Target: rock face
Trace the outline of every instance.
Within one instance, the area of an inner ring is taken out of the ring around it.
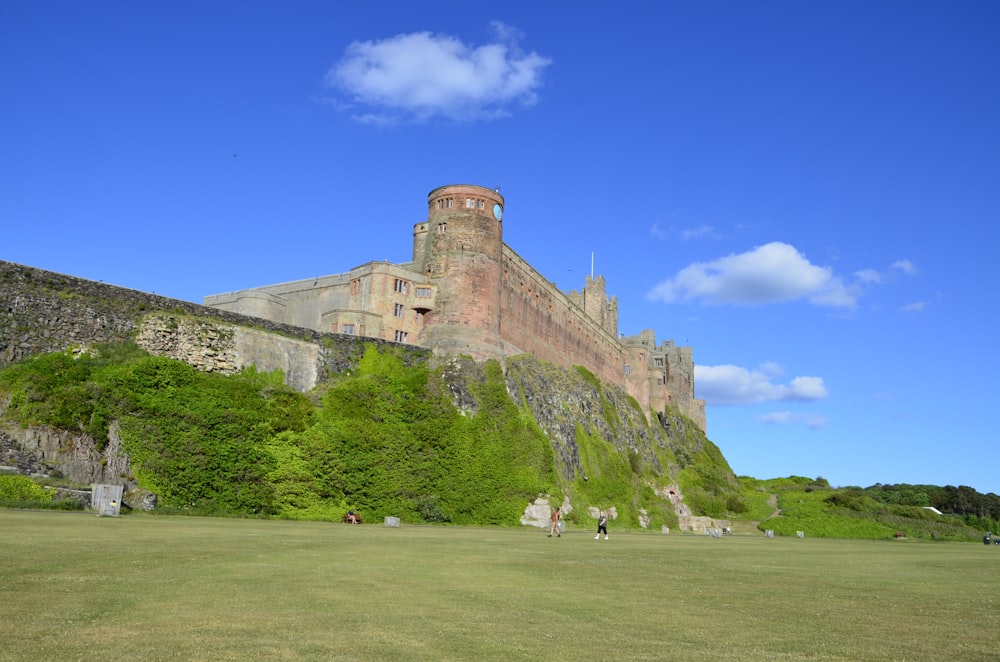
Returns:
[[[677,484],[677,476],[684,467],[691,465],[709,443],[696,423],[676,412],[650,416],[651,422],[635,401],[617,386],[599,383],[594,376],[581,369],[569,369],[543,362],[528,354],[506,358],[505,380],[508,393],[515,402],[527,407],[552,445],[556,467],[565,481],[588,480],[581,458],[581,451],[577,438],[577,429],[606,443],[619,453],[649,469],[660,478],[650,486],[658,497],[668,503],[678,518],[678,530],[697,531],[715,524],[694,517]],[[443,364],[443,373],[458,407],[474,414],[476,404],[470,393],[469,383],[482,378],[482,365],[466,358],[454,358]],[[552,504],[548,495],[541,495],[525,508],[520,521],[524,525],[548,528]],[[560,505],[565,516],[584,505],[585,516],[596,521],[600,509],[566,500]],[[647,529],[653,518],[641,509],[637,518],[639,526]],[[613,522],[619,513],[613,504],[604,508]],[[732,474],[727,465],[723,470]]]
[[[108,443],[102,451],[97,451],[90,436],[45,427],[24,429],[6,425],[0,431],[0,448],[4,456],[4,465],[21,473],[32,475],[64,477],[73,482],[85,485],[95,483],[121,485],[127,490],[135,489],[137,485],[131,475],[127,455],[122,451],[117,426],[111,425]]]
[[[102,451],[97,451],[92,440],[89,436],[44,427],[27,429],[6,425],[0,428],[0,470],[44,478],[63,478],[81,485],[95,484],[120,485],[124,490],[123,505],[136,510],[153,511],[158,503],[156,495],[139,488],[130,470],[128,456],[121,450],[121,442],[116,423],[109,428],[108,442]],[[57,487],[58,498],[77,500],[85,507],[91,506],[91,490]]]
[[[521,355],[507,360],[506,380],[508,391],[514,400],[526,404],[551,442],[563,478],[570,480],[581,475],[582,469],[576,437],[577,426],[581,426],[586,433],[603,439],[621,453],[634,455],[657,474],[674,476],[683,466],[662,466],[658,450],[681,450],[680,457],[685,456],[686,445],[702,436],[694,424],[679,415],[673,417],[659,416],[650,424],[636,402],[619,388],[598,383],[594,378],[579,370],[565,369],[542,362],[529,355]],[[685,427],[690,427],[691,435],[685,435]]]
[[[548,528],[550,523],[552,503],[547,495],[540,495],[537,499],[530,503],[526,508],[520,520],[521,525],[528,526],[534,526],[540,528]]]

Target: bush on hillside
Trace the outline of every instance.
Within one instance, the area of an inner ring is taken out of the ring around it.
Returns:
[[[0,475],[0,503],[49,502],[53,500],[53,492],[36,483],[30,477],[19,475]]]

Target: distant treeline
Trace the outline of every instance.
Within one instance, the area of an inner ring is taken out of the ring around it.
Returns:
[[[933,507],[944,513],[960,515],[971,525],[993,530],[1000,528],[1000,496],[994,493],[982,494],[968,486],[946,486],[895,484],[876,484],[863,490],[877,502],[888,504]]]

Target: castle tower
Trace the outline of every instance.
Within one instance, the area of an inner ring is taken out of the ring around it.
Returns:
[[[616,337],[618,333],[617,322],[617,297],[608,298],[606,294],[606,285],[605,278],[599,274],[595,279],[588,275],[586,279],[582,298],[578,303],[587,315],[602,327],[606,331]]]
[[[428,196],[428,219],[414,226],[413,268],[423,273],[436,290],[434,308],[427,313],[421,343],[445,354],[467,354],[479,359],[501,357],[500,310],[503,198],[498,191],[474,185],[449,185],[432,190]]]

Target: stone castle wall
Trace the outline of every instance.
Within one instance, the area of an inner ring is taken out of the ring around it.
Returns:
[[[573,305],[568,296],[557,288],[505,244],[503,250],[503,276],[500,289],[502,314],[500,331],[507,355],[526,352],[551,363],[568,367],[582,365],[606,382],[623,385],[622,367],[624,362],[623,347],[614,334],[602,327],[598,320],[587,315],[580,307]]]
[[[42,353],[61,351],[70,347],[107,342],[134,341],[151,353],[183,360],[203,370],[231,374],[250,364],[263,371],[282,370],[288,385],[304,392],[334,372],[340,372],[356,366],[368,344],[391,348],[403,354],[404,363],[427,363],[432,353],[424,348],[387,343],[377,339],[330,334],[256,318],[134,290],[0,261],[0,367]]]

